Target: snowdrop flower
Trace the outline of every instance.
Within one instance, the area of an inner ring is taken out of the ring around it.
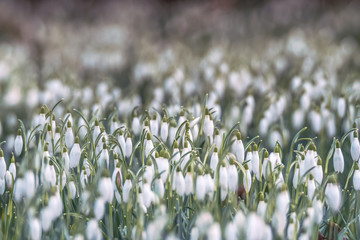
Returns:
[[[315,182],[314,178],[312,174],[310,174],[310,177],[307,184],[307,194],[310,200],[311,199],[312,199],[314,195],[316,189]]]
[[[246,231],[246,239],[248,240],[263,239],[266,233],[265,230],[265,224],[261,217],[254,213],[250,213],[246,219],[245,227]]]
[[[185,176],[185,193],[187,196],[193,193],[194,191],[194,187],[193,176],[191,171],[191,167],[189,166],[187,170],[187,172]]]
[[[81,149],[79,143],[79,138],[80,137],[76,136],[74,145],[73,146],[70,152],[69,161],[69,166],[70,168],[74,168],[78,166],[80,161],[81,153]]]
[[[68,121],[67,124],[67,128],[65,134],[65,143],[67,148],[71,149],[74,143],[74,135],[72,129],[72,125],[70,121]]]
[[[202,170],[199,170],[199,173],[196,178],[196,196],[199,201],[204,201],[206,193],[206,187],[205,178],[204,178]],[[227,177],[225,180],[227,185]],[[226,169],[225,170],[226,172]]]
[[[59,188],[59,189],[63,190],[63,189],[66,184],[67,180],[65,171],[62,171],[62,174],[59,174],[58,177],[57,181],[57,185]]]
[[[18,156],[20,156],[22,151],[23,146],[23,142],[21,129],[18,129],[17,135],[15,139],[14,146],[15,155]]]
[[[312,125],[312,129],[317,133],[319,133],[321,131],[322,127],[322,119],[321,115],[318,111],[314,110],[312,110],[309,114],[309,121],[311,124]]]
[[[145,157],[147,158],[152,150],[154,149],[154,147],[153,143],[151,139],[151,134],[149,133],[148,132],[146,137],[145,144]],[[153,156],[154,158],[155,156],[154,150],[152,154]]]
[[[52,143],[53,139],[52,132],[52,130],[50,123],[48,126],[47,124],[47,130],[45,138],[46,142],[48,143]],[[49,144],[51,145],[48,145],[48,150],[51,154],[53,152],[52,145],[53,144]]]
[[[240,163],[243,163],[244,159],[245,156],[243,155],[245,154],[244,147],[243,143],[241,139],[241,134],[237,129],[236,134],[236,140],[233,142],[232,147],[232,151],[235,155],[236,156],[236,160]]]
[[[152,202],[154,202],[154,194],[151,190],[151,187],[149,183],[145,180],[144,180],[142,188],[142,198],[143,203],[146,208],[149,208]]]
[[[326,201],[328,205],[332,212],[337,212],[340,210],[342,198],[341,195],[341,191],[339,186],[336,182],[335,178],[334,177],[330,177],[332,178],[329,178],[328,183],[326,187],[325,192]]]
[[[153,117],[150,121],[150,130],[152,134],[153,135],[158,136],[159,128],[159,124],[157,120],[157,114],[155,113],[154,112]]]
[[[116,116],[114,117],[113,117],[111,122],[110,129],[110,133],[113,134],[119,127]]]
[[[3,195],[4,194],[6,185],[5,178],[0,178],[0,195]]]
[[[228,188],[228,173],[226,167],[225,161],[222,161],[221,164],[219,172],[219,183],[221,188],[225,190],[229,189]]]
[[[243,182],[245,189],[245,190],[248,194],[251,188],[252,183],[252,179],[251,174],[249,169],[248,164],[245,164],[244,169],[245,167],[245,173],[243,177]]]
[[[261,175],[260,174],[260,162],[258,149],[257,144],[254,144],[254,148],[253,148],[251,164],[252,164],[252,170],[255,175],[258,181],[259,180],[260,180]]]
[[[141,128],[140,120],[139,119],[135,110],[133,114],[134,115],[132,121],[132,129],[134,133],[134,134],[138,136],[140,132]]]
[[[24,180],[23,180],[21,175],[19,175],[19,176],[16,180],[14,186],[13,197],[14,195],[14,200],[19,203],[22,199],[24,194],[25,187],[24,184]]]
[[[182,168],[178,167],[175,174],[175,189],[178,195],[182,197],[184,195],[185,191],[185,180],[181,171],[181,169]]]
[[[178,123],[178,127],[179,127],[186,121],[185,112],[183,108],[182,108],[179,115],[180,115],[179,118]]]
[[[24,175],[24,181],[26,185],[26,187],[24,189],[24,196],[28,199],[33,197],[35,193],[35,177],[33,171],[29,170],[27,170]]]
[[[184,170],[187,165],[187,164],[190,160],[190,153],[188,152],[191,152],[191,147],[189,145],[188,141],[185,141],[183,150],[182,151],[181,156],[182,160],[181,165],[182,170]]]
[[[215,185],[214,180],[211,175],[209,169],[207,169],[205,176],[204,175],[206,186],[206,193],[209,194],[210,198],[213,196],[213,192],[215,191]]]
[[[63,152],[64,168],[65,171],[68,172],[69,172],[70,166],[70,159],[69,155],[67,151],[67,149],[64,145]]]
[[[121,157],[122,158],[124,158],[126,155],[126,142],[123,131],[121,128],[119,131],[118,141],[120,146],[120,150],[118,145],[117,147],[117,151]]]
[[[84,167],[83,165],[82,170],[80,174],[80,182],[83,189],[85,189],[86,185],[88,182],[88,177],[87,172],[85,166]]]
[[[98,192],[99,192],[102,199],[106,202],[107,202],[111,203],[113,199],[114,193],[113,184],[110,178],[110,174],[108,170],[104,169],[102,173],[102,176],[99,181],[98,186]]]
[[[207,239],[210,240],[221,240],[221,229],[219,223],[213,223],[210,227],[207,233]]]
[[[88,130],[87,130],[86,126],[86,122],[85,121],[81,116],[78,121],[79,133],[78,132],[80,139],[84,140],[82,139],[84,139],[86,135]]]
[[[40,240],[42,235],[41,224],[39,220],[40,219],[35,218],[31,218],[29,222],[29,224],[30,236],[32,240]]]
[[[14,155],[13,153],[11,160],[11,162],[9,166],[9,171],[12,175],[15,180],[16,178],[16,168]]]
[[[237,227],[235,223],[233,222],[229,222],[226,226],[225,230],[225,234],[226,240],[236,240],[238,239],[237,235],[238,235]]]
[[[252,171],[252,147],[251,144],[248,148],[248,150],[246,156],[245,161],[248,165],[250,171]]]
[[[163,197],[165,193],[164,183],[162,179],[162,178],[157,177],[159,178],[157,178],[155,179],[154,184],[154,191],[160,198],[164,198]]]
[[[95,145],[96,143],[96,141],[99,136],[101,133],[100,124],[99,126],[99,122],[96,118],[95,120],[95,124],[93,132],[93,140]]]
[[[208,108],[206,108],[205,111],[204,126],[203,124],[204,128],[203,128],[205,136],[212,138],[214,131],[214,124]]]
[[[213,223],[214,222],[213,217],[209,212],[201,212],[197,217],[195,224],[197,227],[199,231],[200,235],[201,235],[205,234]]]
[[[221,136],[218,128],[215,128],[215,135],[214,140],[215,146],[221,147],[222,145],[222,136]]]
[[[172,160],[174,164],[177,164],[179,161],[181,157],[181,154],[179,150],[178,143],[177,141],[174,141],[173,146]]]
[[[340,143],[337,139],[336,143],[336,147],[333,158],[334,170],[341,173],[344,171],[344,158],[340,147]]]
[[[237,169],[235,165],[235,160],[232,158],[230,158],[230,165],[227,170],[228,172],[228,187],[229,191],[234,193],[238,191],[238,174]]]
[[[219,161],[218,152],[218,148],[215,146],[214,150],[211,157],[210,163],[210,167],[212,170],[212,171],[216,173],[217,171],[217,166]]]
[[[1,148],[0,149],[0,177],[2,180],[5,176],[6,170],[6,163],[5,161],[3,152]]]
[[[313,220],[316,224],[320,224],[322,220],[323,216],[323,203],[317,198],[315,198],[312,202],[312,207],[314,210],[314,215]]]
[[[316,183],[320,185],[322,182],[323,178],[323,174],[322,161],[319,155],[318,158],[317,165],[312,171],[312,173],[314,177]]]
[[[169,162],[169,157],[170,157],[168,152],[164,149],[162,149],[160,153],[160,157],[156,157],[155,159],[157,163],[158,168],[158,172],[159,172],[161,179],[162,177],[163,182],[167,182],[166,181],[169,175],[169,167],[170,169]]]
[[[344,97],[343,96],[339,98],[337,102],[337,112],[339,117],[342,118],[345,116],[346,110],[346,101]]]
[[[87,222],[86,231],[86,238],[90,240],[100,240],[102,239],[102,235],[101,231],[98,226],[98,223],[96,219],[92,219]]]
[[[290,198],[289,193],[288,193],[286,184],[284,184],[281,188],[280,192],[277,196],[276,201],[275,211],[284,216],[286,216],[287,213],[289,209],[290,203]]]
[[[259,193],[259,202],[257,208],[257,215],[264,219],[265,219],[266,214],[267,204],[264,200],[264,195],[261,191],[261,193]]]
[[[100,155],[98,162],[100,168],[109,168],[109,154],[108,152],[106,143],[103,144],[103,149]]]
[[[175,120],[173,119],[174,120],[170,121],[169,132],[169,140],[170,142],[174,142],[175,140],[177,129],[177,125]]]
[[[131,156],[133,148],[133,146],[130,131],[127,136],[125,147],[126,157],[130,158],[129,157]]]
[[[297,189],[298,183],[300,179],[300,172],[299,165],[300,164],[296,163],[293,177],[293,182],[292,180],[293,186],[296,190]]]
[[[75,181],[70,180],[68,185],[71,199],[74,199],[76,197],[77,189],[76,191],[76,186],[74,182]]]
[[[355,163],[355,169],[353,177],[353,183],[354,189],[355,191],[359,191],[360,189],[360,172],[358,163]]]
[[[45,110],[44,106],[42,106],[40,112],[40,114],[38,120],[38,124],[40,124],[40,129],[43,129],[45,124],[46,119],[45,116]]]
[[[99,197],[95,200],[94,207],[94,212],[95,218],[99,221],[103,218],[105,211],[105,204],[106,204],[105,200],[100,197]]]
[[[354,131],[353,137],[354,136],[353,140],[351,142],[351,156],[354,162],[355,161],[359,161],[360,155],[360,145],[358,137],[358,135],[357,131]]]
[[[146,179],[147,182],[151,183],[154,177],[154,168],[150,159],[148,159],[146,163],[145,169],[144,173],[143,178]]]
[[[316,148],[314,143],[312,142],[311,142],[308,150],[305,155],[305,161],[304,159],[305,166],[304,173],[308,171],[314,167],[316,167],[316,158],[315,160],[316,154]]]
[[[42,209],[40,213],[40,217],[42,229],[45,232],[47,232],[49,229],[51,225],[53,220],[53,216],[52,211],[50,208],[46,207]]]
[[[123,200],[126,204],[129,201],[131,189],[132,189],[132,182],[130,176],[130,174],[128,174],[125,181],[123,188]]]
[[[55,147],[57,144],[58,146],[56,150],[56,153],[59,153],[60,149],[60,142],[59,142],[61,134],[60,136],[60,128],[61,127],[57,126],[56,127],[54,138],[54,143]]]

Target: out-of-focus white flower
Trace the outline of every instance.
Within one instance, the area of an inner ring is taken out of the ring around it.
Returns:
[[[132,182],[130,178],[130,175],[128,175],[125,181],[123,188],[123,200],[126,204],[128,202],[130,195],[130,194],[132,187]]]
[[[318,156],[317,165],[312,171],[312,173],[314,177],[316,183],[320,185],[322,182],[323,178],[323,174],[322,161],[320,157],[321,156]]]
[[[69,166],[70,168],[74,168],[78,166],[80,161],[81,153],[81,149],[79,143],[79,137],[76,137],[75,139],[75,143],[74,143],[72,148],[70,152],[69,161]]]
[[[311,199],[312,199],[314,195],[316,189],[315,182],[314,178],[312,174],[310,174],[310,177],[308,181],[307,188],[307,194],[310,200]]]
[[[0,178],[4,179],[6,171],[6,163],[5,161],[3,152],[1,148],[0,149]]]
[[[203,128],[205,136],[212,138],[214,131],[214,125],[213,121],[209,112],[209,110],[210,109],[206,108],[205,113],[204,124],[204,128]]]
[[[202,235],[206,233],[211,225],[212,225],[214,221],[212,215],[208,212],[202,212],[197,216],[195,225],[196,225],[199,231],[200,235]]]
[[[342,200],[340,187],[336,184],[335,179],[330,178],[326,187],[325,192],[326,201],[328,205],[332,212],[338,212],[340,209]]]
[[[70,158],[66,147],[64,147],[63,150],[63,154],[64,166],[64,170],[67,172],[69,172],[70,166]]]
[[[206,191],[206,185],[204,177],[201,171],[201,173],[198,174],[196,178],[196,196],[199,201],[203,201],[205,199]],[[226,183],[225,187],[227,184],[227,178],[226,181],[225,179]],[[226,169],[225,170],[226,172]]]
[[[40,240],[42,235],[41,224],[39,220],[40,219],[35,218],[31,218],[31,220],[29,222],[30,236],[32,240]]]
[[[360,189],[360,173],[359,166],[357,162],[353,163],[355,164],[355,169],[353,177],[353,184],[355,191],[359,191]]]
[[[23,142],[21,129],[18,129],[17,135],[15,139],[14,146],[15,155],[18,156],[20,156],[22,151],[23,146]]]
[[[111,203],[113,199],[114,193],[113,185],[111,180],[110,178],[110,174],[108,170],[103,170],[101,179],[99,180],[98,187],[98,191],[100,194],[102,199],[106,202],[107,202]]]
[[[147,133],[145,143],[145,157],[147,158],[152,150],[153,150],[154,146],[152,141],[151,138],[151,134],[149,133]],[[154,150],[152,154],[153,156],[154,157],[155,157],[155,153]]]
[[[216,146],[212,154],[210,161],[210,168],[216,173],[217,166],[219,161],[218,153],[218,149]]]
[[[101,220],[103,218],[105,211],[105,203],[106,203],[104,199],[101,198],[103,197],[99,197],[95,200],[94,207],[94,213],[95,217],[97,220]]]
[[[346,101],[344,97],[340,97],[337,102],[337,112],[340,118],[343,118],[345,116],[346,110]]]
[[[157,114],[155,113],[154,112],[153,117],[150,121],[150,130],[152,135],[157,136],[158,136],[159,128],[159,123],[157,119]]]
[[[240,163],[243,163],[245,155],[244,147],[243,143],[241,139],[241,134],[238,130],[236,133],[236,138],[232,145],[232,151],[235,155],[236,156],[236,160]],[[219,147],[221,147],[220,145]]]
[[[185,191],[185,180],[180,167],[178,167],[175,174],[175,189],[178,195],[182,197],[184,195]]]
[[[207,233],[207,239],[210,240],[221,240],[221,229],[219,223],[213,223],[210,227]]]
[[[139,118],[138,119],[137,114],[135,110],[134,112],[134,116],[132,120],[132,129],[135,135],[139,135],[139,134],[141,130],[141,126]]]
[[[130,158],[128,157],[130,157],[132,153],[133,147],[131,136],[131,135],[129,132],[126,139],[125,150],[126,157]]]
[[[156,178],[154,182],[154,191],[161,199],[164,196],[165,192],[164,183],[162,179],[160,178]]]
[[[290,197],[285,184],[281,187],[281,190],[279,194],[277,195],[276,202],[275,211],[281,214],[282,215],[286,216],[287,213],[289,209],[290,203]]]
[[[90,240],[100,240],[102,239],[102,235],[101,231],[98,226],[98,223],[96,219],[92,219],[87,222],[86,231],[86,238]]]
[[[70,181],[68,185],[69,186],[69,190],[71,199],[74,199],[76,196],[76,191],[77,193],[76,187],[74,181]]]
[[[246,233],[246,239],[248,240],[263,239],[266,233],[264,230],[265,230],[265,224],[261,217],[254,213],[251,213],[247,216],[245,225]]]
[[[261,218],[265,219],[266,214],[267,204],[264,200],[264,194],[262,193],[260,193],[258,206],[257,207],[257,216],[258,214]]]
[[[14,155],[12,155],[11,162],[9,166],[9,171],[12,175],[15,181],[16,177],[16,168]]]
[[[254,148],[253,148],[251,164],[252,164],[252,170],[255,175],[258,181],[261,177],[260,172],[260,162],[258,148],[256,144],[254,144]]]
[[[238,191],[238,174],[236,166],[234,161],[231,157],[230,162],[230,164],[227,170],[228,174],[228,187],[229,191],[234,193]]]
[[[234,240],[238,239],[238,233],[236,224],[234,222],[230,222],[226,225],[225,232],[226,240]]]
[[[336,144],[336,146],[333,158],[334,170],[341,173],[344,171],[344,158],[340,147],[340,143],[337,139]]]
[[[188,195],[192,194],[194,192],[194,188],[193,177],[191,171],[191,169],[190,166],[185,176],[185,194]]]

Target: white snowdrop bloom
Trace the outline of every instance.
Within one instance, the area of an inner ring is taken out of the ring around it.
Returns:
[[[154,118],[150,119],[150,130],[152,135],[158,136],[159,134],[159,123],[157,119],[157,114],[155,113],[154,112],[153,117]]]
[[[280,237],[284,237],[285,229],[287,223],[287,219],[286,215],[283,215],[283,214],[279,212],[275,212],[273,216],[272,217],[272,225],[273,225],[275,230]]]
[[[134,116],[132,120],[132,126],[131,126],[133,131],[136,136],[138,136],[139,135],[141,130],[141,126],[139,118],[137,116],[136,111],[134,111]]]
[[[35,178],[34,174],[31,170],[27,170],[24,175],[24,185],[25,183],[24,192],[24,196],[27,198],[32,198],[34,196],[35,192]],[[0,192],[1,194],[1,190]]]
[[[169,124],[168,124],[166,116],[164,116],[161,124],[160,135],[161,139],[165,142],[167,141],[169,130]]]
[[[171,120],[173,121],[170,121],[169,128],[169,134],[168,139],[169,137],[169,142],[174,142],[176,135],[177,129],[177,125],[175,120]]]
[[[236,133],[236,138],[232,145],[232,151],[235,155],[236,156],[236,160],[240,163],[243,163],[244,161],[245,154],[244,147],[243,143],[241,139],[241,134],[238,130]]]
[[[238,239],[237,235],[238,233],[236,224],[233,222],[229,222],[226,226],[225,230],[225,234],[226,240],[236,240]]]
[[[184,195],[185,191],[185,180],[180,167],[178,167],[175,174],[175,189],[178,195],[182,197]]]
[[[14,155],[12,155],[11,162],[9,166],[9,172],[13,175],[14,181],[16,178],[16,168]]]
[[[25,188],[24,183],[24,179],[23,181],[22,177],[18,177],[15,182],[14,187],[13,194],[15,202],[19,202],[18,203],[22,200],[24,193]]]
[[[178,163],[181,157],[181,154],[179,150],[177,141],[174,141],[173,147],[172,160],[173,164],[174,164]]]
[[[5,191],[6,184],[5,180],[5,176],[4,178],[0,178],[0,195],[3,195]]]
[[[0,149],[0,178],[4,179],[3,178],[5,177],[6,169],[6,163],[5,161],[3,152],[1,148]]]
[[[314,210],[314,216],[313,220],[316,224],[320,224],[322,220],[323,216],[323,203],[317,198],[312,201],[312,207]]]
[[[46,120],[45,113],[45,109],[43,105],[41,108],[40,114],[38,118],[38,124],[40,124],[40,129],[42,130],[44,127]]]
[[[360,157],[360,145],[358,137],[357,131],[354,131],[353,137],[354,136],[353,140],[351,142],[351,156],[354,162],[355,161],[359,161]]]
[[[29,222],[29,226],[30,236],[32,240],[40,240],[42,235],[41,223],[40,223],[39,219],[35,218],[31,218]]]
[[[222,145],[222,136],[221,136],[218,128],[215,128],[215,135],[214,140],[215,146],[221,147]]]
[[[62,200],[58,191],[59,190],[55,190],[55,193],[54,191],[53,194],[49,199],[48,205],[47,207],[52,210],[52,215],[53,219],[59,218],[62,213],[63,209],[63,205]],[[53,188],[53,191],[56,189],[56,188]]]
[[[67,123],[67,128],[65,134],[65,143],[67,148],[71,149],[74,143],[74,136],[71,123],[69,120]]]
[[[78,121],[79,133],[78,133],[81,140],[82,138],[82,141],[85,137],[87,133],[86,123],[85,121],[81,116]]]
[[[163,198],[163,197],[165,193],[165,189],[163,180],[160,178],[156,178],[154,182],[154,192],[159,196],[157,197]]]
[[[104,215],[105,211],[105,207],[106,201],[100,197],[99,197],[95,200],[94,207],[94,213],[95,217],[98,221],[102,219]]]
[[[237,193],[238,189],[238,174],[236,166],[234,162],[236,160],[230,159],[230,165],[227,170],[228,174],[228,188],[230,192]]]
[[[98,160],[98,164],[100,168],[107,168],[108,170],[109,166],[109,153],[107,147],[107,146],[104,142],[103,147],[103,148],[101,152],[100,156]]]
[[[148,183],[151,183],[154,177],[154,168],[150,159],[148,159],[146,163],[145,169],[143,177]]]
[[[214,133],[214,124],[208,108],[206,108],[205,112],[205,116],[204,120],[203,129],[205,136],[209,137],[213,138],[212,137]]]
[[[74,182],[75,181],[70,181],[68,185],[69,186],[69,190],[71,199],[74,199],[76,197],[77,189],[76,191],[76,186]]]
[[[311,104],[311,98],[308,93],[305,92],[301,97],[300,100],[300,105],[302,109],[302,110],[306,112],[309,108]]]
[[[187,172],[185,176],[185,193],[187,196],[193,193],[194,191],[194,186],[193,177],[191,172],[191,168],[189,167]]]
[[[44,183],[45,183],[47,187],[51,187],[56,185],[56,172],[52,161],[49,161],[49,162],[46,166],[44,170]]]
[[[214,173],[216,173],[217,167],[219,160],[218,153],[218,149],[219,148],[215,147],[210,160],[210,167]]]
[[[59,153],[60,151],[60,127],[58,126],[56,126],[56,128],[54,136],[54,144],[55,146],[58,145],[56,149],[56,153]]]
[[[126,204],[129,200],[130,194],[132,187],[132,182],[130,178],[130,176],[128,176],[125,181],[123,188],[123,200]]]
[[[64,147],[63,150],[62,157],[63,155],[64,165],[64,170],[67,172],[69,172],[70,168],[70,158],[66,147]]]
[[[252,180],[251,173],[248,167],[248,164],[245,164],[244,169],[245,167],[245,173],[247,174],[244,174],[243,179],[243,184],[245,188],[245,190],[248,194],[251,188],[252,182]]]
[[[295,230],[295,222],[294,224],[293,219],[290,219],[289,222],[287,229],[287,239],[292,239],[294,238]]]
[[[102,239],[102,235],[101,231],[98,226],[98,221],[96,219],[92,219],[87,222],[86,231],[86,238],[90,240],[100,240]]]
[[[259,202],[257,208],[257,215],[264,219],[265,219],[266,214],[267,204],[264,200],[264,194],[262,193],[260,193]]]
[[[333,116],[330,112],[326,122],[326,131],[328,136],[330,137],[334,137],[336,134],[337,129],[336,126],[336,121],[334,115]]]
[[[260,172],[260,162],[258,148],[256,144],[255,144],[253,149],[252,156],[251,165],[252,163],[252,170],[255,175],[258,181],[261,177]]]
[[[196,196],[199,201],[203,201],[205,199],[206,191],[206,185],[204,175],[203,177],[202,172],[201,172],[197,175],[196,180]],[[225,179],[227,185],[227,178],[226,180]],[[225,170],[226,172],[226,169]]]
[[[316,153],[316,148],[314,143],[312,142],[311,142],[308,150],[305,155],[305,158],[304,162],[305,166],[304,173],[305,173],[314,167],[316,167],[316,158],[315,158],[317,154]]]
[[[251,213],[247,216],[245,225],[246,233],[246,239],[248,240],[252,240],[263,239],[265,234],[265,224],[262,219],[261,217],[254,213]]]
[[[76,137],[75,139],[75,143],[74,143],[72,148],[70,152],[69,161],[69,168],[74,168],[78,166],[80,161],[81,155],[81,149],[79,143],[79,137]]]
[[[204,179],[205,177],[206,189],[206,193],[209,194],[210,197],[214,196],[212,195],[215,190],[215,183],[213,178],[212,178],[210,173],[209,172],[205,174]]]
[[[198,240],[200,236],[199,231],[197,227],[193,227],[190,234],[190,240]]]
[[[307,194],[310,200],[311,199],[312,199],[314,195],[316,189],[315,182],[314,178],[312,174],[310,174],[310,177],[307,184]]]
[[[98,191],[102,199],[106,202],[107,202],[111,203],[113,199],[114,193],[113,185],[111,180],[110,178],[110,174],[108,170],[103,170],[101,179],[99,180],[98,187]]]
[[[313,129],[315,133],[319,133],[321,131],[322,127],[322,119],[321,115],[318,111],[312,110],[309,114],[309,122],[311,123],[312,129]]]
[[[74,240],[84,240],[84,236],[81,234],[76,234],[73,239]]]
[[[210,240],[219,240],[223,239],[221,237],[221,229],[219,223],[213,223],[209,228],[208,232],[207,233],[207,239]]]
[[[83,189],[85,189],[86,185],[88,182],[88,178],[86,170],[84,166],[83,165],[82,170],[80,174],[80,182]]]
[[[198,229],[200,234],[201,235],[205,234],[208,230],[209,228],[213,223],[214,222],[213,217],[211,214],[211,213],[205,211],[200,213],[199,214],[196,219],[195,226],[197,226]]]
[[[121,128],[119,131],[118,141],[120,146],[116,146],[116,152],[121,156],[119,157],[124,158],[126,155],[126,142],[124,134]]]
[[[281,188],[281,190],[277,196],[276,201],[275,211],[281,214],[282,215],[286,216],[286,215],[288,212],[290,204],[290,198],[289,194],[287,190],[287,186],[284,184]]]
[[[220,186],[222,189],[227,190],[228,188],[228,173],[226,167],[225,161],[224,160],[221,164],[219,172],[219,182]]]
[[[7,170],[5,176],[6,184],[7,188],[12,188],[13,184],[13,175],[8,171]]]
[[[292,125],[294,128],[295,129],[299,129],[303,126],[305,118],[305,114],[303,110],[301,108],[297,109],[297,110],[293,112],[292,117]]]
[[[53,220],[53,216],[52,209],[48,208],[50,207],[46,207],[42,209],[40,213],[40,218],[42,230],[45,232],[47,232],[51,226]]]
[[[334,171],[342,173],[344,170],[344,158],[340,147],[340,143],[337,139],[336,146],[333,157]]]
[[[298,184],[300,179],[300,171],[298,162],[295,166],[294,175],[293,174],[293,179],[292,183],[294,188],[297,189]]]
[[[154,149],[154,147],[153,143],[151,139],[151,134],[149,133],[147,133],[147,136],[145,142],[145,157],[147,158],[152,150]],[[154,158],[155,156],[155,152],[154,150],[152,154],[153,156]]]
[[[358,163],[355,163],[355,169],[353,177],[353,183],[354,189],[355,191],[359,191],[360,189],[360,172]]]
[[[340,188],[336,183],[334,179],[329,179],[328,183],[325,189],[325,193],[326,201],[328,205],[332,212],[337,212],[340,210],[342,198],[341,196],[341,192]]]
[[[181,164],[181,168],[183,171],[189,161],[190,160],[191,150],[190,146],[189,145],[188,141],[185,141],[183,150],[182,151],[181,156],[182,160]]]
[[[246,162],[248,166],[250,171],[252,171],[252,148],[251,144],[248,148],[248,150],[246,154],[245,162]]]
[[[128,156],[128,159],[131,155],[133,150],[133,146],[131,136],[129,132],[126,140],[125,154],[127,158]]]
[[[184,109],[181,109],[179,116],[178,124],[178,128],[179,127],[187,120],[185,116],[185,112]]]
[[[270,177],[273,172],[274,167],[275,163],[275,156],[273,156],[274,154],[271,155],[271,158],[270,158],[269,159],[269,154],[267,150],[265,150],[264,155],[264,160],[263,160],[261,173],[267,180]],[[271,161],[269,160],[271,159]]]
[[[323,174],[322,161],[319,155],[318,158],[317,165],[312,171],[312,173],[314,177],[316,183],[320,185],[322,182],[323,178]]]
[[[340,97],[337,101],[337,112],[339,117],[342,118],[345,116],[346,110],[346,101],[344,97]]]
[[[99,126],[99,122],[96,118],[95,120],[95,124],[93,132],[93,141],[95,145],[96,143],[96,141],[101,133],[100,124]]]
[[[169,175],[169,157],[169,153],[164,149],[162,149],[159,157],[155,157],[155,159],[157,163],[158,167],[158,171],[160,175],[161,179],[162,177],[163,182],[167,182],[166,181]],[[157,154],[158,153],[154,154],[157,155]]]
[[[233,221],[236,225],[239,232],[242,232],[244,229],[246,219],[243,212],[240,210],[238,210],[233,220]]]
[[[15,139],[14,146],[14,151],[16,156],[20,156],[22,152],[23,144],[22,134],[21,129],[18,129],[17,135]]]
[[[119,125],[117,121],[117,117],[115,117],[117,116],[113,117],[110,125],[110,133],[113,134],[119,127]]]
[[[149,208],[152,202],[154,202],[154,194],[151,190],[151,188],[150,183],[146,182],[146,180],[145,180],[142,187],[142,191],[143,203],[147,209],[148,208]]]
[[[57,187],[58,185],[59,189],[63,190],[63,189],[65,186],[67,182],[66,174],[65,171],[62,171],[62,174],[58,174],[57,183]]]

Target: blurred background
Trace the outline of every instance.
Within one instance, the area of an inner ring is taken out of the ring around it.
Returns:
[[[217,127],[229,127],[239,120],[245,136],[258,134],[286,145],[294,134],[304,125],[310,125],[314,134],[324,133],[330,138],[340,135],[350,128],[357,117],[360,92],[359,74],[360,66],[360,22],[359,5],[356,1],[324,0],[315,1],[295,0],[255,1],[248,0],[242,1],[229,0],[200,1],[160,0],[146,1],[76,0],[51,1],[43,0],[20,1],[2,0],[0,4],[0,142],[6,140],[11,143],[18,127],[17,118],[23,119],[27,126],[35,125],[33,120],[44,103],[50,107],[64,97],[64,103],[56,111],[58,118],[77,107],[88,116],[95,113],[106,117],[110,110],[117,109],[120,120],[126,123],[128,114],[137,106],[154,108],[161,111],[163,104],[167,105],[171,114],[178,114],[182,106],[195,109],[191,112],[196,118],[196,110],[203,101],[205,93],[209,93],[208,105],[216,111],[215,120],[222,120]],[[341,99],[346,101],[346,111],[333,116]],[[312,120],[316,114],[320,116],[320,128]]]

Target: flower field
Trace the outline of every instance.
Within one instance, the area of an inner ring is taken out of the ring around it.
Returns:
[[[0,239],[137,239],[141,240],[174,239],[208,240],[315,239],[360,239],[360,145],[359,141],[360,111],[360,85],[359,18],[355,7],[345,7],[337,12],[323,13],[318,20],[298,23],[290,15],[278,16],[276,4],[249,10],[249,14],[227,10],[222,13],[209,13],[209,23],[202,18],[200,8],[181,9],[165,20],[166,24],[158,26],[151,21],[153,12],[130,5],[125,5],[129,11],[112,9],[112,17],[86,24],[77,20],[51,19],[36,29],[19,16],[19,23],[34,31],[20,31],[27,40],[7,42],[5,34],[0,34]],[[239,24],[234,30],[225,23],[233,21]],[[274,24],[261,17],[264,10]],[[299,13],[307,12],[304,6]]]

